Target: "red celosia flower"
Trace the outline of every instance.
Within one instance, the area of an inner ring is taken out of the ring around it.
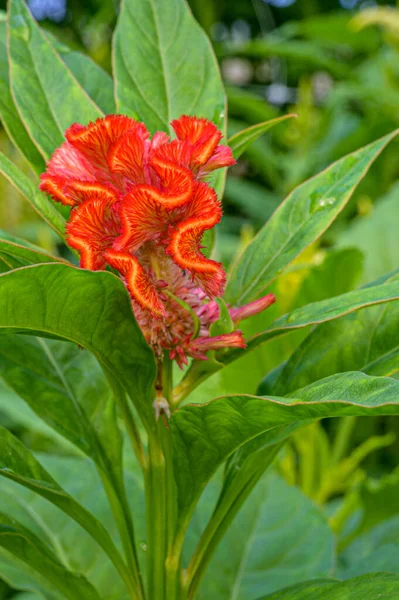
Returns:
[[[245,347],[242,335],[239,330],[212,338],[209,334],[210,325],[218,318],[219,308],[213,298],[224,293],[225,274],[221,264],[201,254],[201,239],[205,231],[214,227],[221,220],[222,208],[214,190],[203,180],[211,171],[234,163],[230,148],[220,145],[222,134],[213,123],[205,119],[183,116],[171,123],[178,139],[171,140],[166,133],[158,132],[151,138],[145,125],[122,115],[110,115],[86,126],[74,124],[65,133],[66,140],[54,153],[42,178],[41,189],[58,201],[73,208],[67,225],[68,243],[81,254],[81,267],[96,271],[110,266],[118,271],[131,295],[133,310],[147,340],[159,356],[165,348],[181,366],[187,363],[187,356],[205,360],[207,351],[230,347]],[[231,309],[232,319],[237,321],[263,309],[271,303],[269,297],[245,308]]]

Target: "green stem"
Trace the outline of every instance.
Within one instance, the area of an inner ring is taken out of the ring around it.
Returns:
[[[148,597],[152,600],[164,600],[164,592],[165,584],[164,577],[165,573],[164,570],[166,550],[166,509],[165,505],[166,497],[165,464],[165,460],[158,435],[151,435],[149,438],[149,463],[145,478],[146,490],[147,518],[147,549],[148,571]]]
[[[131,596],[132,600],[143,600],[145,596],[134,540],[134,532],[132,520],[125,493],[111,478],[109,474],[99,470],[100,476],[110,504],[117,526],[126,558],[127,564],[131,575],[133,586],[132,584]]]
[[[172,363],[167,354],[158,364],[158,375],[156,383],[156,402],[161,412],[157,430],[150,433],[149,438],[148,468],[146,472],[147,524],[148,580],[148,595],[151,600],[173,600],[166,591],[165,569],[167,553],[172,544],[175,526],[175,494],[172,461],[172,452],[170,432],[166,414],[168,405],[171,401],[173,384]]]

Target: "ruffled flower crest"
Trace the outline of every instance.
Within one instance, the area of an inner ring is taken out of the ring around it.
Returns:
[[[201,251],[201,240],[205,231],[211,229],[222,219],[222,208],[215,192],[204,180],[211,171],[234,164],[230,147],[220,145],[222,134],[213,123],[205,119],[183,116],[171,123],[177,137],[172,141],[165,132],[156,132],[152,138],[144,124],[122,115],[109,115],[86,126],[74,124],[65,133],[66,141],[54,152],[41,179],[40,188],[55,200],[72,208],[67,227],[67,242],[80,253],[80,267],[92,270],[101,270],[109,266],[118,271],[131,296],[133,309],[146,338],[159,356],[166,348],[181,366],[187,363],[187,356],[206,360],[206,351],[229,347],[244,347],[245,343],[239,330],[210,338],[209,327],[218,317],[218,305],[212,299],[223,294],[226,276],[221,264],[206,257]]]

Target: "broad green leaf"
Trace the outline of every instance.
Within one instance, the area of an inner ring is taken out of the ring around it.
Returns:
[[[96,63],[88,56],[80,52],[73,50],[46,32],[47,36],[62,60],[70,70],[79,83],[104,114],[112,114],[116,112],[113,81],[111,76],[107,73]]]
[[[44,161],[38,150],[29,136],[19,115],[12,97],[9,84],[9,70],[6,40],[6,23],[3,19],[0,23],[0,119],[10,138],[15,145],[32,166],[37,173],[44,171],[45,165]]]
[[[65,600],[65,596],[59,594],[55,588],[41,575],[27,564],[20,561],[12,555],[0,548],[0,567],[2,575],[2,579],[13,589],[26,590],[35,590],[34,600],[40,600]],[[23,600],[25,595],[21,594]]]
[[[143,120],[152,133],[156,130],[170,131],[170,121],[184,114],[206,117],[219,124],[223,120],[225,107],[225,96],[217,63],[210,42],[191,14],[185,0],[150,0],[143,2],[136,2],[132,0],[123,0],[114,39],[114,73],[118,111]]]
[[[14,165],[4,154],[0,153],[0,173],[9,180],[9,181],[26,199],[32,207],[59,235],[63,240],[65,236],[65,224],[66,222],[64,218],[47,196],[38,189],[38,185],[34,182]]]
[[[385,147],[399,133],[395,131],[387,136],[341,159],[322,172],[295,189],[280,206],[271,218],[245,250],[235,265],[228,282],[226,292],[226,298],[230,304],[243,304],[261,295],[270,284],[296,256],[323,233],[344,207],[359,182],[365,175],[372,164]]]
[[[57,336],[86,348],[97,358],[107,375],[112,374],[127,391],[147,427],[153,427],[155,422],[152,404],[153,383],[155,375],[155,363],[153,354],[146,342],[133,316],[130,299],[121,281],[111,273],[85,271],[67,265],[53,264],[22,268],[0,276],[0,330],[34,333],[44,336]]]
[[[23,121],[33,139],[44,157],[48,159],[56,147],[63,143],[63,132],[78,119],[84,124],[103,115],[102,111],[90,98],[55,50],[52,44],[33,19],[23,0],[10,0],[8,16],[10,71],[10,80],[13,96]]]
[[[85,529],[108,555],[116,567],[121,569],[121,574],[125,575],[123,561],[106,529],[94,516],[63,490],[39,462],[20,441],[4,428],[0,427],[0,446],[2,450],[0,458],[0,474],[37,493],[51,502]]]
[[[50,547],[26,528],[20,524],[14,519],[0,513],[0,546],[37,571],[57,590],[67,598],[71,600],[76,600],[76,598],[84,598],[88,600],[100,600],[100,597],[91,584],[81,575],[68,570],[58,559]]]
[[[8,479],[0,478],[0,492],[3,510],[16,519],[56,550],[59,557],[73,570],[79,570],[98,590],[102,600],[128,600],[129,596],[112,563],[94,540],[74,521],[52,504],[36,493]],[[57,482],[62,485],[63,489],[90,512],[101,522],[113,539],[117,537],[116,527],[100,480],[92,464],[86,460],[74,458],[62,458],[39,455],[40,462]],[[14,561],[0,553],[0,572],[13,588],[31,590],[39,590],[41,582],[38,578],[37,573],[29,571]],[[126,473],[129,496],[133,502],[132,510],[137,517],[137,538],[140,543],[145,542],[142,529],[145,522],[137,502],[142,493],[141,485],[132,474]],[[140,546],[138,550],[140,557],[145,559],[146,554]],[[45,598],[51,598],[47,588],[44,594]]]
[[[340,555],[338,565],[337,574],[340,579],[348,579],[374,571],[385,571],[399,574],[399,515],[386,520],[370,530],[357,537]]]
[[[226,365],[241,357],[247,352],[277,337],[295,330],[321,323],[325,323],[372,305],[390,303],[399,299],[399,281],[393,281],[351,292],[325,300],[309,304],[277,319],[268,329],[247,339],[247,345],[245,350],[235,349],[223,354],[217,354],[218,366],[214,371],[220,369],[222,363]],[[388,361],[391,369],[396,356],[394,351],[394,356],[384,357],[384,363]],[[348,368],[329,370],[327,374],[348,370]],[[278,375],[273,371],[270,375],[273,385]],[[198,365],[197,369],[205,372],[200,375],[206,375],[206,366]],[[371,374],[380,375],[390,374],[390,372],[376,371]],[[320,352],[316,349],[317,359],[321,365]],[[320,377],[315,376],[313,381],[326,375],[320,375]],[[300,348],[294,355],[300,356]],[[350,371],[359,367],[349,367]],[[279,394],[287,393],[284,389]]]
[[[1,422],[7,427],[12,430],[27,430],[31,434],[50,441],[54,448],[58,450],[60,454],[73,455],[71,456],[80,455],[80,451],[64,437],[59,434],[43,420],[37,416],[35,412],[29,407],[29,405],[4,383],[0,377],[0,412]]]
[[[262,479],[238,514],[215,554],[207,571],[198,596],[198,600],[247,600],[279,589],[284,586],[312,578],[328,576],[332,571],[335,559],[333,534],[320,510],[296,488],[288,485],[278,476],[271,474]],[[204,526],[206,521],[200,522],[201,516],[196,510],[195,524]]]
[[[8,334],[3,332],[0,336],[0,376],[20,397],[24,399],[33,411],[55,430],[89,456],[98,464],[104,467],[104,459],[116,468],[120,467],[121,443],[120,435],[115,419],[113,402],[110,391],[103,374],[93,356],[74,345],[63,342],[13,334]]]
[[[263,343],[274,337],[290,330],[318,324],[333,320],[372,305],[391,302],[399,299],[399,278],[398,280],[354,291],[322,301],[309,304],[290,313],[278,319],[266,331],[252,337],[248,342],[248,349],[252,349],[258,345]]]
[[[300,584],[258,599],[259,600],[377,600],[395,600],[399,593],[399,576],[389,573],[370,573],[370,574],[355,578],[348,581],[342,582],[333,579],[329,580],[316,580]]]
[[[242,155],[250,144],[255,141],[261,136],[274,126],[290,118],[297,117],[293,114],[289,114],[277,118],[254,125],[235,134],[228,140],[228,144],[232,150],[234,158],[237,159]]]
[[[329,323],[319,325],[302,343],[285,364],[281,365],[278,371],[266,377],[260,386],[261,393],[286,394],[324,377],[340,372],[351,370],[363,371],[371,375],[384,376],[391,375],[399,370],[399,347],[396,333],[399,326],[399,303],[393,302],[383,306],[377,306],[360,311]],[[399,278],[396,274],[389,281],[398,285]],[[373,290],[374,286],[359,291]]]
[[[196,502],[207,482],[219,466],[236,450],[245,443],[271,429],[302,421],[344,415],[380,415],[399,414],[399,382],[389,378],[370,377],[361,373],[353,372],[340,374],[327,378],[295,392],[295,397],[259,397],[247,395],[219,398],[207,404],[197,405],[186,405],[172,414],[171,425],[174,442],[174,467],[182,524],[191,514]]]

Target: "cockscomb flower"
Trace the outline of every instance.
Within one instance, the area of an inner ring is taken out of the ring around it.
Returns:
[[[222,218],[222,208],[216,193],[205,180],[211,171],[235,164],[230,148],[220,144],[222,134],[213,123],[205,119],[183,116],[171,123],[177,138],[171,139],[165,132],[156,132],[152,138],[144,124],[123,115],[109,115],[86,126],[74,124],[65,133],[66,141],[54,152],[41,179],[40,188],[55,200],[71,207],[71,213],[67,226],[67,243],[80,253],[80,267],[92,270],[100,270],[111,267],[119,273],[130,294],[134,313],[148,342],[160,358],[165,349],[182,367],[188,358],[207,359],[206,352],[231,347],[246,347],[241,332],[235,331],[212,337],[209,329],[219,316],[219,307],[214,298],[222,295],[225,283],[225,273],[220,263],[206,257],[201,251],[201,240],[205,231],[214,227]],[[254,313],[254,306],[230,309],[233,321],[238,321]],[[257,300],[256,313],[275,299]]]

